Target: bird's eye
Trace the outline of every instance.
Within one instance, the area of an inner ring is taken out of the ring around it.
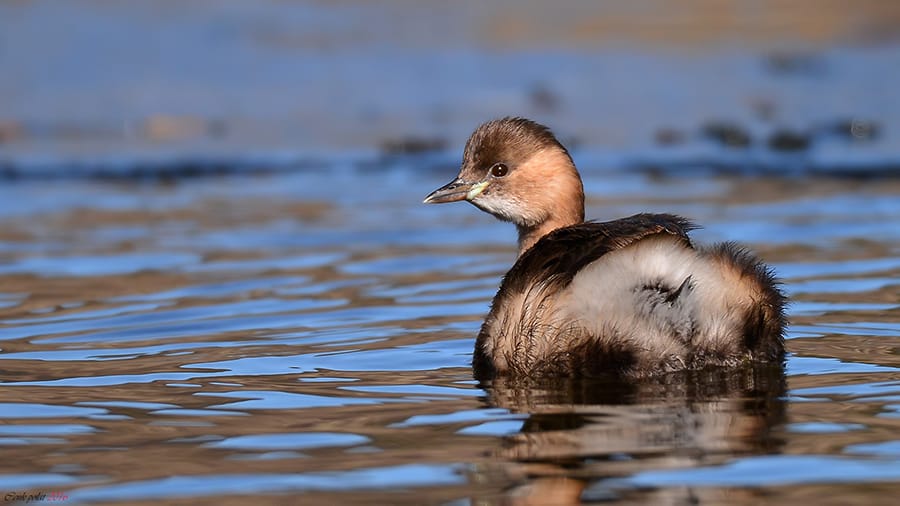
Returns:
[[[508,172],[508,166],[502,163],[496,163],[491,167],[490,172],[493,177],[501,177],[505,176]]]

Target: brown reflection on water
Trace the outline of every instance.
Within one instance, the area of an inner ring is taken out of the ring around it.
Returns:
[[[214,394],[240,391],[262,391],[308,395],[350,403],[355,399],[366,401],[371,395],[349,391],[336,391],[336,386],[407,385],[426,384],[459,389],[458,382],[470,379],[468,370],[431,374],[366,373],[364,382],[342,383],[324,382],[300,383],[297,376],[232,377],[190,382],[194,387],[175,387],[158,384],[142,385],[124,385],[102,389],[27,387],[0,390],[0,402],[25,402],[69,405],[70,399],[78,399],[78,406],[103,408],[116,415],[116,419],[54,418],[54,424],[83,424],[94,428],[92,433],[65,436],[66,442],[42,445],[42,453],[29,445],[6,447],[0,473],[16,473],[25,466],[36,469],[64,468],[75,461],[90,474],[85,477],[88,485],[94,476],[114,482],[134,482],[168,477],[216,474],[324,472],[422,462],[454,464],[463,461],[484,459],[483,440],[455,434],[446,427],[431,425],[411,426],[399,431],[391,426],[422,413],[422,401],[388,393],[377,395],[383,402],[355,406],[285,409],[232,410],[215,406],[242,399],[219,397]],[[333,433],[363,435],[371,441],[352,450],[345,447],[298,449],[292,457],[266,459],[253,458],[265,452],[258,449],[224,449],[213,447],[217,441],[241,436],[285,433]],[[198,410],[210,409],[210,415],[181,416],[144,408],[112,407],[97,403],[113,400],[161,404],[165,407]],[[481,403],[476,398],[445,398],[428,400],[428,412],[437,413],[477,409]],[[312,377],[332,374],[324,371]]]
[[[599,480],[614,480],[645,469],[666,469],[718,464],[739,456],[779,453],[785,440],[773,434],[773,428],[785,422],[785,379],[780,367],[767,367],[734,372],[705,374],[680,374],[635,384],[611,380],[558,381],[527,384],[498,379],[486,386],[491,405],[528,415],[520,433],[509,437],[493,454],[504,464],[494,463],[509,479],[520,482],[508,494],[512,504],[577,504],[586,487]],[[676,489],[644,496],[644,500],[654,500],[703,496],[705,492]],[[607,499],[620,496],[621,492],[612,487],[604,493]]]

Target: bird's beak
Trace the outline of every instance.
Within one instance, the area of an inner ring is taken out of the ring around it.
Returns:
[[[455,180],[439,188],[428,195],[423,202],[428,204],[439,203],[447,203],[473,199],[482,193],[490,182],[486,181],[476,183],[466,182],[457,177]]]

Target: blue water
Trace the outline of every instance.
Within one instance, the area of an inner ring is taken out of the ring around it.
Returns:
[[[48,2],[0,2],[0,453],[0,495],[5,501],[110,504],[575,504],[583,501],[622,504],[893,504],[900,493],[900,119],[900,46],[890,2],[841,8],[805,1],[784,9],[750,4],[710,10],[706,2],[556,3],[316,2]],[[569,147],[584,177],[588,218],[609,219],[646,211],[677,212],[701,224],[697,242],[734,240],[750,246],[776,270],[790,299],[786,367],[673,376],[633,384],[606,380],[478,383],[470,367],[474,338],[500,280],[515,258],[515,230],[465,204],[424,206],[421,198],[454,176],[465,137],[482,120],[512,113],[549,123]],[[777,148],[778,132],[800,135],[805,148]],[[747,137],[747,146],[729,146],[719,135],[729,129]]]
[[[166,184],[91,180],[25,180],[4,186],[0,326],[0,443],[4,448],[2,491],[61,491],[74,503],[263,498],[272,502],[297,493],[317,502],[497,502],[513,496],[649,501],[731,497],[749,504],[757,492],[788,501],[796,492],[859,499],[861,482],[878,491],[900,479],[896,432],[900,399],[898,250],[900,230],[884,223],[900,217],[897,179],[841,180],[729,176],[652,176],[631,170],[592,166],[575,152],[589,188],[588,216],[608,219],[634,208],[681,212],[704,224],[699,240],[741,240],[761,253],[783,278],[792,300],[786,372],[758,371],[752,375],[676,378],[646,384],[552,383],[530,386],[475,383],[469,366],[474,337],[501,276],[514,258],[514,230],[466,205],[422,206],[421,197],[452,174],[413,171],[401,165],[368,172],[336,160],[330,170],[211,177]],[[92,198],[65,202],[74,191]]]

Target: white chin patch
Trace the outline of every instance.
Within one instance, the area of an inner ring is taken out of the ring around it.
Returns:
[[[505,221],[512,222],[518,225],[530,225],[537,221],[531,216],[526,206],[514,200],[497,198],[490,194],[482,194],[471,200],[472,203],[480,209],[493,215],[499,219]]]

